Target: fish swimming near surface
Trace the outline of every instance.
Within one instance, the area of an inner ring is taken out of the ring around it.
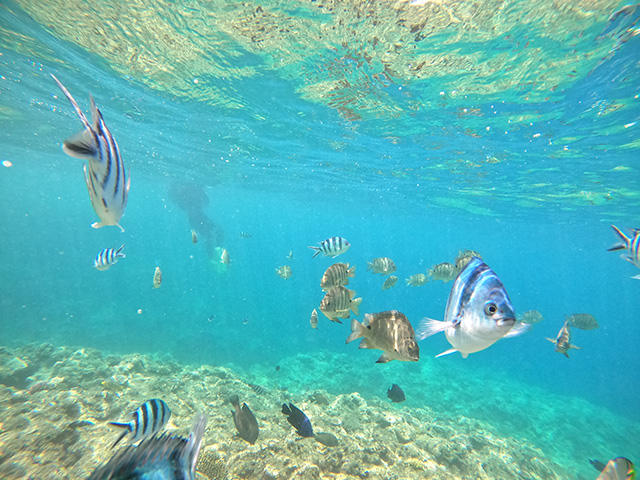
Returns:
[[[536,310],[529,310],[518,316],[517,317],[518,322],[529,324],[535,324],[541,322],[543,318],[542,314]]]
[[[362,298],[354,298],[357,293],[342,286],[336,287],[331,287],[322,300],[319,308],[327,318],[334,322],[342,323],[339,318],[348,319],[352,310],[355,315],[359,315],[359,306],[362,302]]]
[[[128,198],[130,181],[127,177],[117,143],[115,139],[105,124],[101,113],[90,94],[92,123],[90,123],[70,93],[55,76],[51,75],[54,80],[72,105],[76,113],[84,126],[83,130],[63,141],[63,151],[70,156],[89,161],[84,167],[85,179],[92,205],[101,222],[92,223],[92,228],[99,228],[110,225],[118,226],[123,232],[124,230],[119,223],[124,213]]]
[[[382,289],[382,290],[386,290],[391,288],[394,287],[398,279],[398,277],[392,275],[387,278],[383,284]]]
[[[392,384],[392,387],[387,390],[387,396],[391,401],[395,403],[399,403],[405,401],[406,398],[403,390],[396,384]]]
[[[566,320],[571,326],[584,330],[591,330],[599,328],[599,324],[593,315],[589,314],[573,314],[570,316],[565,316]]]
[[[618,457],[609,461],[606,465],[599,461],[595,460],[589,460],[592,465],[601,473],[596,480],[635,480],[637,472],[633,463],[625,457]]]
[[[429,279],[436,281],[440,280],[444,283],[448,282],[454,279],[458,275],[459,271],[456,266],[448,262],[444,262],[439,264],[435,265],[430,269],[428,269],[428,273]]]
[[[199,412],[194,418],[192,430],[188,438],[166,434],[145,439],[137,446],[130,445],[116,452],[107,463],[99,467],[90,475],[89,480],[196,480],[196,467],[207,422],[206,416]]]
[[[327,291],[334,286],[345,286],[349,284],[349,278],[355,277],[356,266],[350,267],[350,263],[335,263],[326,269],[321,280],[321,286],[322,290]]]
[[[424,274],[416,274],[407,278],[406,281],[407,286],[415,287],[425,285],[428,281],[428,277]]]
[[[282,405],[282,413],[286,415],[288,421],[294,428],[299,435],[303,437],[313,437],[314,433],[309,419],[301,410],[291,403]]]
[[[571,337],[571,333],[569,320],[567,320],[559,332],[556,339],[546,338],[551,342],[555,344],[555,351],[564,355],[569,359],[568,351],[571,349],[580,349],[580,347],[575,346],[570,343]]]
[[[335,236],[320,242],[319,246],[309,246],[308,248],[316,251],[312,258],[314,258],[318,255],[321,254],[328,257],[335,257],[346,252],[351,246],[349,242],[345,239],[341,237]]]
[[[234,409],[231,413],[239,436],[251,444],[254,444],[258,438],[259,434],[259,429],[257,421],[253,413],[244,402],[241,408],[238,397],[237,395],[229,399]]]
[[[384,363],[394,360],[415,362],[419,360],[419,347],[415,339],[414,330],[406,316],[397,310],[391,310],[373,314],[366,314],[363,323],[358,322],[355,318],[351,320],[351,333],[346,340],[347,344],[357,339],[362,338],[359,348],[384,350],[376,363]]]
[[[292,270],[290,266],[286,265],[276,268],[276,274],[280,277],[286,280],[290,278],[292,275]]]
[[[311,314],[310,320],[310,324],[313,329],[317,329],[318,327],[318,314],[316,309],[314,309]]]
[[[93,265],[97,270],[101,271],[105,271],[117,262],[119,258],[125,258],[126,256],[122,251],[125,245],[124,244],[118,248],[107,248],[100,251],[97,255],[94,261]]]
[[[154,272],[153,281],[153,288],[156,289],[160,287],[162,282],[162,272],[160,268],[161,267],[156,267]]]
[[[615,244],[608,249],[608,251],[617,251],[622,250],[626,251],[626,254],[622,254],[620,257],[629,262],[638,268],[640,268],[640,229],[631,229],[632,234],[628,236],[614,225],[610,225],[622,242]],[[640,274],[630,278],[640,279]]]
[[[377,274],[386,275],[394,272],[398,269],[395,264],[391,258],[387,257],[381,257],[379,258],[375,258],[367,263],[367,271],[371,271],[372,273]]]
[[[532,326],[522,323],[517,323],[513,307],[503,284],[496,274],[480,258],[472,258],[455,280],[447,302],[444,321],[425,319],[419,324],[417,338],[421,340],[437,333],[444,332],[447,339],[453,348],[441,353],[438,357],[458,351],[465,358],[470,354],[486,349],[500,339],[514,337],[528,331]]]
[[[128,422],[109,422],[109,425],[125,429],[112,446],[114,447],[126,436],[130,434],[129,439],[132,444],[139,440],[156,434],[161,431],[171,416],[171,411],[165,402],[160,399],[153,399],[145,402],[131,414],[132,420]]]
[[[193,229],[191,229],[191,237],[193,245],[198,243],[198,236],[195,230]]]

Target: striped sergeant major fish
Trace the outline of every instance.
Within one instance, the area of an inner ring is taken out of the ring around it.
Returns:
[[[161,431],[171,416],[171,411],[165,402],[160,399],[152,399],[145,402],[131,414],[132,420],[128,422],[109,422],[109,425],[125,429],[115,442],[112,447],[115,447],[126,435],[131,434],[129,438],[131,443],[133,443],[141,439],[149,437]]]
[[[335,236],[320,242],[319,246],[309,246],[309,248],[316,251],[312,258],[314,258],[321,253],[325,256],[330,257],[335,257],[346,252],[351,246],[349,242],[345,239],[341,237]]]
[[[194,417],[192,431],[187,438],[165,434],[144,440],[137,446],[130,445],[117,451],[108,462],[100,466],[90,475],[89,480],[132,480],[139,479],[149,480],[154,479],[161,480],[194,480],[197,474],[196,467],[207,422],[206,415],[199,413]]]
[[[126,256],[122,251],[125,245],[123,244],[122,246],[116,249],[114,248],[107,248],[100,251],[96,257],[94,261],[94,267],[98,270],[103,271],[109,268],[118,261],[118,258],[125,258]]]
[[[69,92],[54,75],[51,75],[71,104],[84,126],[83,130],[63,141],[63,151],[73,157],[88,160],[84,167],[84,175],[93,208],[101,221],[92,224],[93,229],[109,225],[114,225],[125,231],[119,223],[127,203],[130,181],[127,177],[116,140],[106,126],[101,113],[97,107],[92,96],[90,95],[92,123],[90,123]]]
[[[608,249],[608,251],[626,250],[627,254],[622,254],[621,257],[640,269],[640,229],[630,229],[632,236],[628,236],[614,225],[610,225],[616,234],[617,234],[621,241]],[[637,275],[631,278],[640,279],[640,275]]]

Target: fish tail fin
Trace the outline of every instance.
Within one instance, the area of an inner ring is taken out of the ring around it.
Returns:
[[[367,266],[366,270],[369,271],[373,268],[374,264],[371,262],[367,262]]]
[[[359,315],[359,307],[362,302],[363,298],[362,297],[351,300],[350,308],[353,312],[355,315]]]
[[[239,403],[239,399],[238,395],[235,395],[229,399],[230,402],[234,408],[238,408],[240,407]]]
[[[352,332],[347,338],[345,343],[347,344],[359,338],[363,337],[364,331],[366,327],[357,320],[354,317],[351,321],[351,328]]]
[[[607,249],[607,251],[613,251],[629,249],[628,248],[630,244],[631,240],[627,235],[614,225],[610,225],[614,231],[618,236],[622,242],[614,244],[614,245]]]
[[[446,322],[432,319],[428,318],[423,318],[419,323],[417,327],[415,337],[417,341],[419,341],[433,335],[444,331],[451,326],[452,326],[452,322]]]
[[[115,253],[116,257],[122,258],[126,258],[126,255],[123,253],[121,253],[125,245],[124,243],[122,246],[117,249]]]
[[[315,258],[321,251],[319,247],[314,246],[310,246],[307,248],[314,250],[315,250],[315,252],[312,258]]]
[[[124,429],[124,430],[119,436],[111,447],[113,449],[126,435],[132,431],[131,425],[130,423],[116,422],[109,422],[108,424],[115,427]]]
[[[202,441],[207,423],[207,418],[205,414],[201,412],[199,412],[194,419],[192,431],[183,450],[180,455],[181,459],[187,461],[190,466],[191,477],[195,479],[195,471],[200,449],[202,445]]]

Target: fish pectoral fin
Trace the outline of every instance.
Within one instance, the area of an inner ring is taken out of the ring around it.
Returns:
[[[415,337],[417,341],[419,341],[433,335],[444,331],[448,328],[456,324],[453,322],[446,322],[427,318],[421,320],[416,329],[416,333]]]
[[[555,344],[556,342],[556,340],[555,339],[551,339],[551,338],[546,337],[545,336],[546,340],[550,341],[550,342]]]
[[[531,330],[532,326],[528,324],[521,322],[517,322],[511,329],[503,338],[512,338],[523,334]]]
[[[454,353],[458,351],[457,349],[453,348],[448,350],[447,350],[435,356],[437,357],[434,358],[437,358]],[[469,355],[461,352],[460,352],[464,359],[465,358]]]
[[[576,346],[572,344],[569,344],[569,348],[572,349],[582,350],[581,349],[581,347]]]
[[[63,151],[70,156],[77,158],[89,160],[95,158],[99,149],[92,131],[87,129],[83,129],[83,130],[64,140],[63,145]]]

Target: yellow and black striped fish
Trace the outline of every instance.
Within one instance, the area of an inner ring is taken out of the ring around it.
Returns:
[[[51,75],[71,104],[84,126],[83,130],[63,141],[63,151],[73,157],[88,160],[88,164],[84,166],[85,179],[93,208],[101,221],[93,223],[91,227],[98,228],[109,225],[114,225],[125,231],[119,223],[127,203],[130,181],[127,177],[116,140],[106,126],[101,113],[97,107],[92,96],[90,95],[92,123],[90,123],[70,93],[55,76]]]

